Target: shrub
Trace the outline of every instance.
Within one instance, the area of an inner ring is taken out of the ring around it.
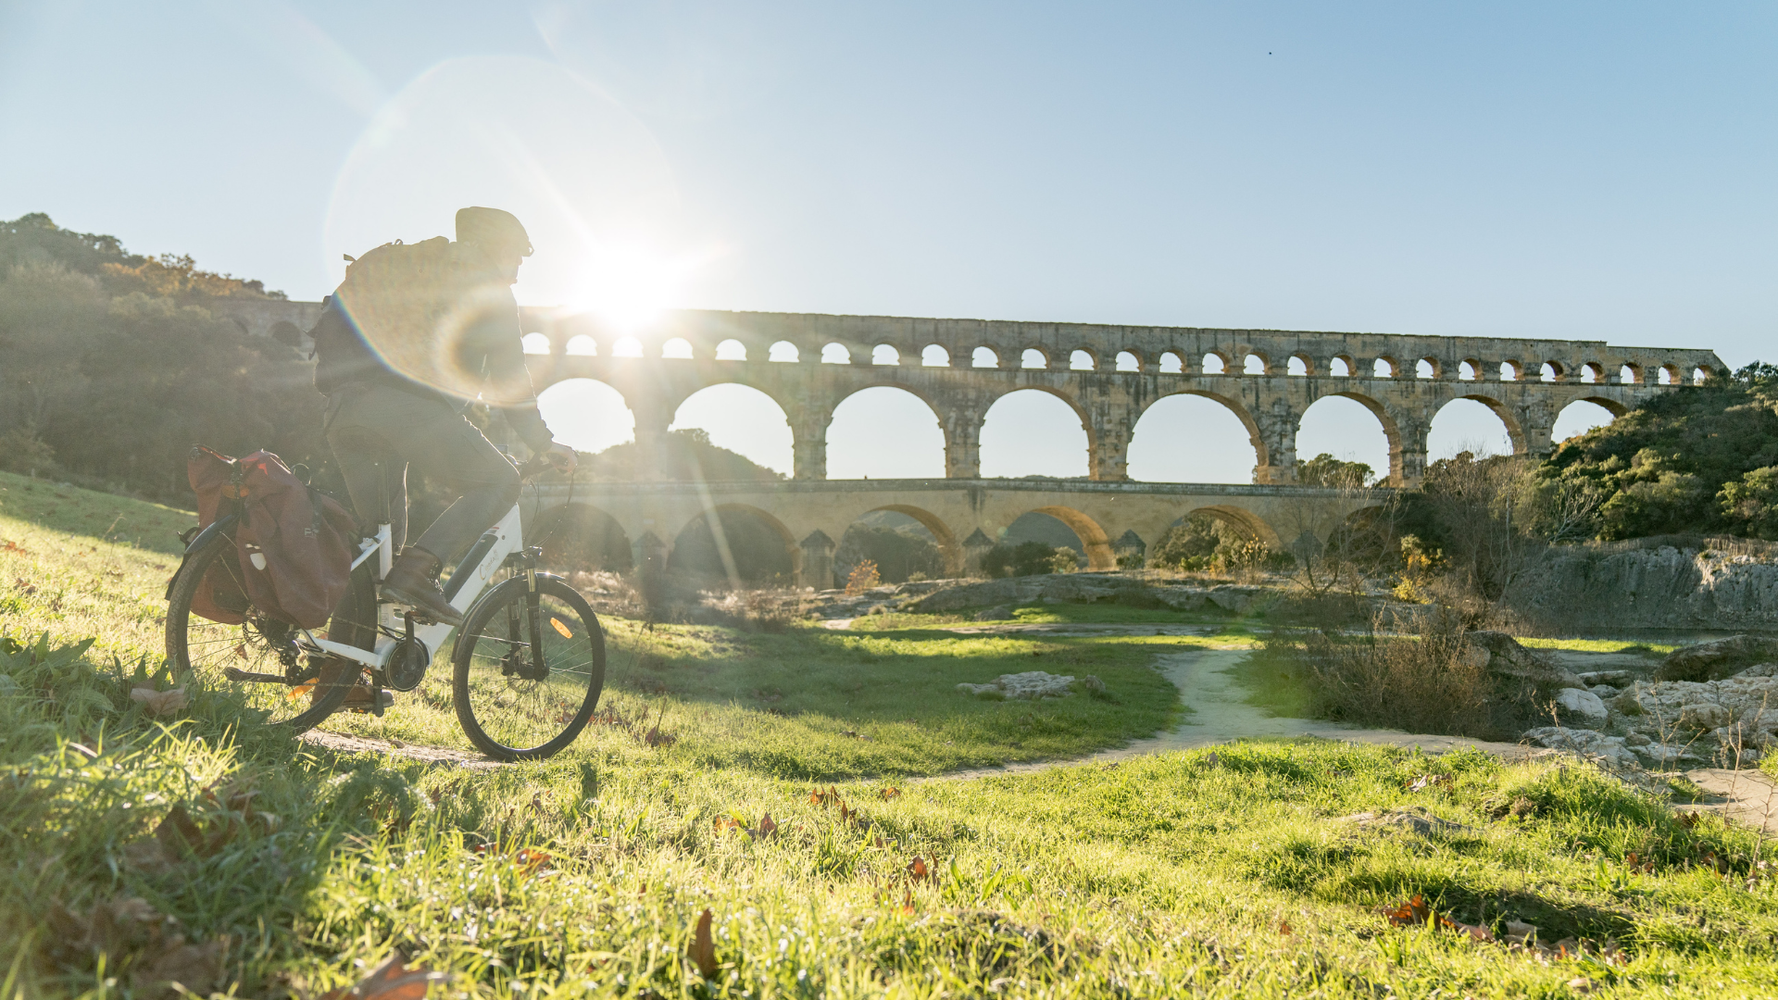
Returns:
[[[845,591],[848,596],[856,596],[881,584],[881,577],[876,563],[868,558],[854,564],[849,574]]]
[[[982,573],[991,578],[1038,575],[1072,571],[1077,565],[1078,556],[1072,549],[1055,547],[1036,541],[1028,541],[1016,545],[996,544],[984,553],[979,563]]]
[[[1374,622],[1372,634],[1355,638],[1316,632],[1291,651],[1302,661],[1303,678],[1311,692],[1317,714],[1340,721],[1419,732],[1475,736],[1492,735],[1487,705],[1493,682],[1482,659],[1468,654],[1467,630],[1457,614],[1441,608],[1415,618],[1411,634],[1394,636],[1379,635],[1381,622]]]

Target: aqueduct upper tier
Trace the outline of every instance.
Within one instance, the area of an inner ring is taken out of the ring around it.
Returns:
[[[1088,434],[1090,479],[1124,481],[1131,432],[1147,407],[1167,395],[1190,392],[1220,401],[1244,423],[1257,456],[1256,484],[1295,483],[1295,441],[1301,418],[1319,398],[1336,395],[1355,399],[1378,417],[1390,444],[1390,484],[1413,485],[1423,474],[1432,417],[1454,398],[1480,401],[1500,416],[1519,455],[1546,456],[1557,416],[1572,401],[1595,402],[1617,415],[1658,393],[1675,391],[1725,367],[1713,351],[1700,348],[1619,347],[1596,341],[1241,330],[687,310],[667,312],[639,338],[621,334],[592,317],[528,308],[523,317],[532,376],[538,389],[568,378],[597,378],[621,392],[635,417],[641,468],[650,468],[679,404],[700,388],[734,382],[764,391],[782,407],[794,432],[794,479],[826,478],[825,435],[837,404],[861,389],[885,385],[911,391],[931,406],[944,430],[947,478],[974,480],[980,477],[979,442],[984,417],[996,398],[1019,389],[1042,389],[1071,405]]]

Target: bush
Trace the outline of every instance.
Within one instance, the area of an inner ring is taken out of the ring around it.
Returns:
[[[1298,659],[1318,715],[1339,721],[1416,732],[1474,736],[1494,735],[1487,708],[1493,682],[1482,659],[1468,655],[1467,631],[1459,615],[1442,609],[1417,617],[1411,635],[1381,636],[1376,622],[1370,635],[1355,638],[1325,633],[1314,633],[1305,639],[1268,641],[1268,646],[1284,646],[1290,657]]]
[[[1079,556],[1070,548],[1052,547],[1042,542],[1030,541],[1013,545],[998,543],[984,553],[980,561],[980,570],[991,578],[1042,575],[1075,570]]]

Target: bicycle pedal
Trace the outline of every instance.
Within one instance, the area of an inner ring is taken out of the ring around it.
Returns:
[[[372,714],[380,718],[388,708],[392,707],[394,702],[394,692],[384,688],[376,688],[374,702],[369,705],[361,705],[352,707],[347,710],[360,714]]]

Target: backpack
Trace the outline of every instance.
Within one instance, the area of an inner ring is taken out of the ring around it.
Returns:
[[[317,360],[316,389],[326,394],[354,381],[408,381],[471,399],[479,390],[480,371],[467,372],[459,353],[461,335],[477,314],[477,297],[456,245],[441,236],[413,244],[393,242],[374,248],[352,262],[313,332]]]
[[[237,460],[198,445],[188,454],[188,479],[198,499],[200,529],[214,523],[226,500],[238,500],[241,516],[235,530],[236,560],[220,559],[212,563],[191,604],[194,612],[215,622],[238,625],[250,611],[306,629],[324,626],[349,586],[352,555],[358,536],[354,519],[341,504],[302,483],[276,455],[262,450]]]

